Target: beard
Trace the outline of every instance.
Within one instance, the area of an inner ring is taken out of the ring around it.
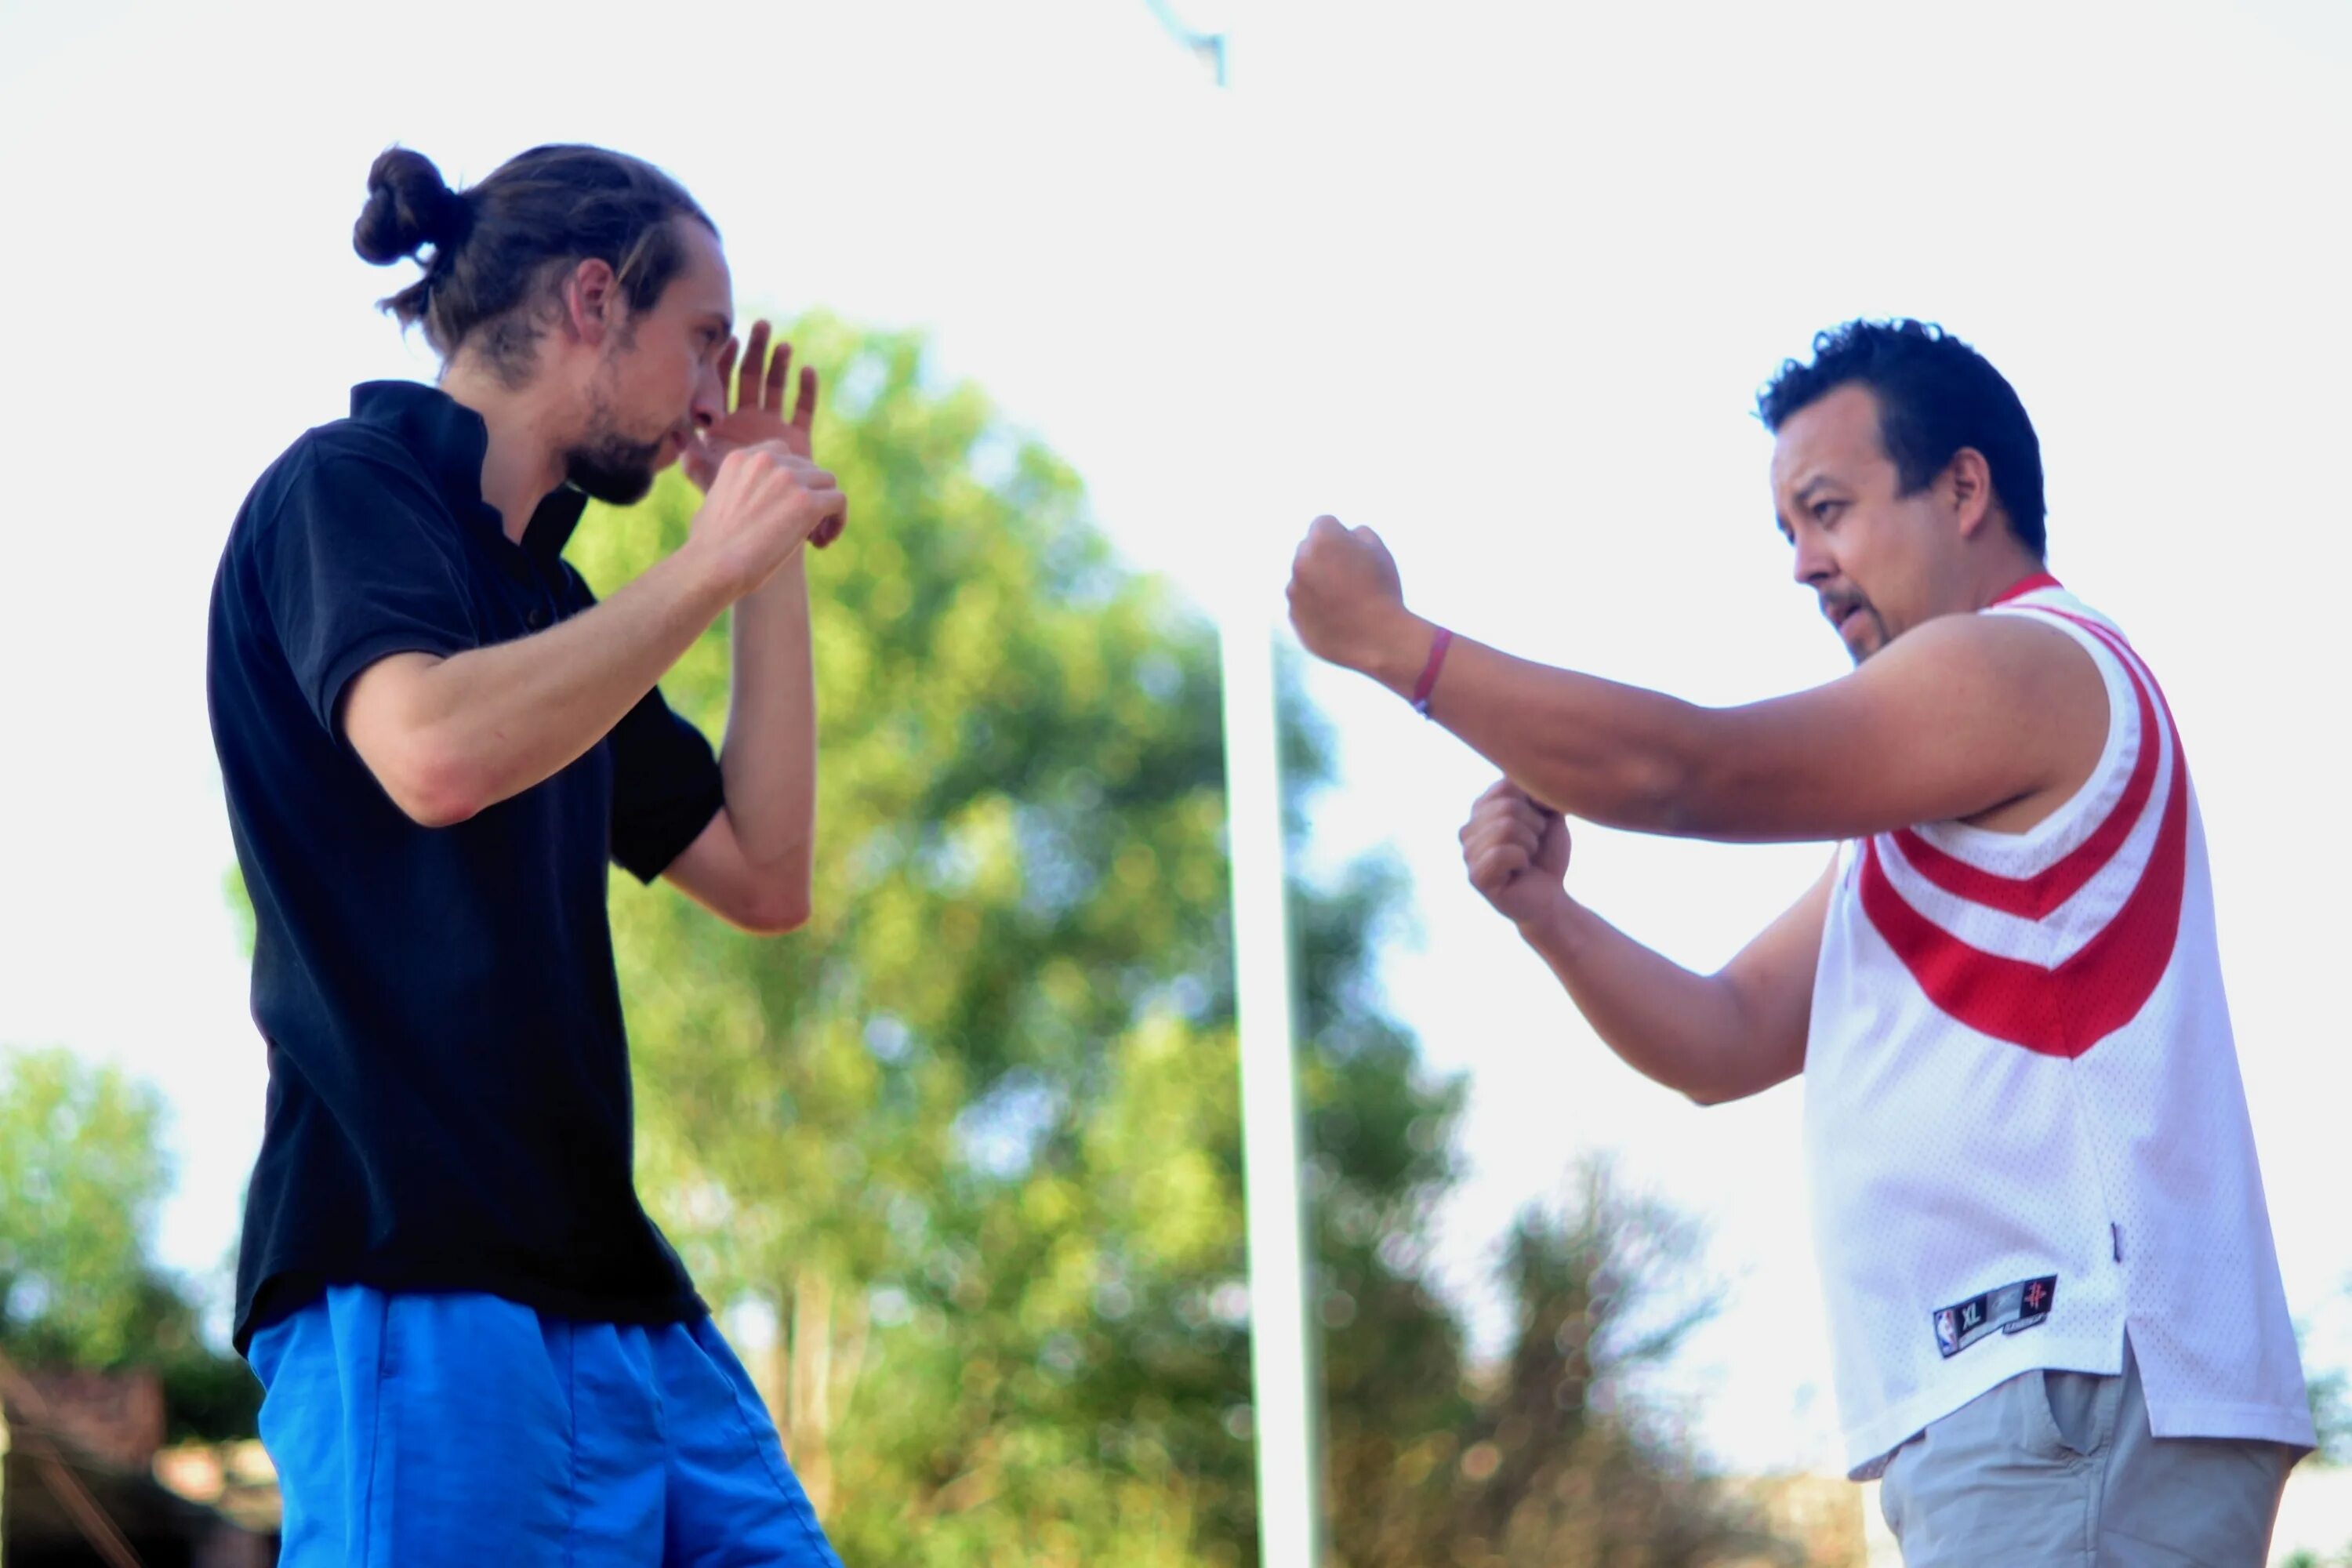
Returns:
[[[1871,655],[1883,649],[1889,640],[1883,618],[1872,605],[1858,593],[1834,592],[1822,595],[1824,616],[1832,619],[1841,641],[1857,668]],[[1843,617],[1843,625],[1837,624],[1839,617]]]
[[[563,453],[565,481],[594,500],[618,506],[630,506],[644,499],[653,486],[666,437],[649,442],[635,441],[607,426],[602,426]]]
[[[1869,658],[1885,648],[1890,640],[1882,619],[1874,609],[1865,606],[1856,613],[1847,624],[1851,633],[1842,629],[1840,637],[1857,668]]]

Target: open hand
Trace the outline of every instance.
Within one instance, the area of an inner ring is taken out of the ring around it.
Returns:
[[[770,355],[771,325],[766,320],[754,322],[747,344],[739,345],[731,340],[723,353],[719,372],[721,382],[735,381],[734,408],[704,431],[682,456],[688,479],[708,495],[726,458],[735,452],[773,443],[803,461],[813,458],[812,426],[818,398],[818,377],[813,367],[803,365],[790,415],[785,412],[793,348],[787,342],[778,342]],[[845,510],[828,519],[807,542],[821,549],[837,537],[845,521]]]
[[[1570,854],[1570,836],[1565,820],[1558,813],[1539,805],[1506,777],[1480,795],[1459,836],[1470,882],[1500,912],[1523,926],[1565,901],[1564,879]]]

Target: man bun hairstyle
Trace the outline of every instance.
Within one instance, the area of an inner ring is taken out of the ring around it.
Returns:
[[[650,310],[687,262],[688,249],[671,219],[688,217],[716,234],[716,226],[676,180],[642,160],[593,146],[552,143],[523,153],[463,192],[451,189],[431,159],[397,145],[377,157],[369,172],[367,201],[353,228],[353,249],[373,266],[415,257],[425,268],[417,280],[379,303],[404,327],[417,326],[446,362],[465,350],[478,354],[510,386],[526,382],[562,279],[583,260],[600,258],[612,267],[631,313]]]
[[[2046,554],[2044,479],[2038,437],[2019,396],[2007,380],[1977,351],[1937,324],[1902,318],[1889,321],[1853,321],[1814,335],[1811,364],[1790,359],[1757,396],[1757,414],[1775,434],[1787,419],[1843,384],[1867,385],[1878,402],[1881,445],[1897,469],[1903,495],[1915,494],[1939,478],[1962,447],[1975,449],[1986,458],[1995,494],[2015,536],[2038,560]]]
[[[462,242],[471,210],[465,197],[450,189],[431,160],[408,149],[394,147],[376,159],[368,174],[368,200],[353,229],[354,248],[362,258],[375,265],[387,265],[404,257],[414,257],[426,245],[446,250]]]

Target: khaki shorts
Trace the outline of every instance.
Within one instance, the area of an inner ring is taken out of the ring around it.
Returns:
[[[1931,1426],[1894,1452],[1882,1477],[1879,1505],[1911,1568],[2263,1568],[2286,1474],[2305,1451],[2268,1441],[2153,1437],[2137,1365],[2126,1344],[2124,1371],[2116,1376],[2036,1370],[2010,1380]]]

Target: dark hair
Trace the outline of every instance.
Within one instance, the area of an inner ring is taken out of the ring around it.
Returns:
[[[462,193],[451,190],[429,158],[396,145],[377,157],[368,174],[368,200],[353,229],[354,250],[373,265],[415,256],[425,267],[423,278],[379,303],[405,327],[422,323],[426,339],[446,361],[469,344],[511,385],[527,377],[552,288],[578,262],[593,256],[612,265],[631,311],[648,310],[684,266],[688,255],[671,219],[690,216],[716,235],[716,226],[677,181],[646,162],[590,145],[547,145],[523,153]]]
[[[1811,365],[1790,359],[1758,395],[1758,414],[1776,434],[1788,418],[1842,385],[1862,384],[1878,399],[1881,445],[1897,469],[1904,494],[1916,493],[1941,475],[1959,449],[1971,447],[1986,458],[1994,491],[2016,536],[2038,559],[2046,552],[2044,483],[2038,437],[2016,391],[1982,355],[1936,324],[1905,319],[1884,322],[1856,320],[1815,334]]]

